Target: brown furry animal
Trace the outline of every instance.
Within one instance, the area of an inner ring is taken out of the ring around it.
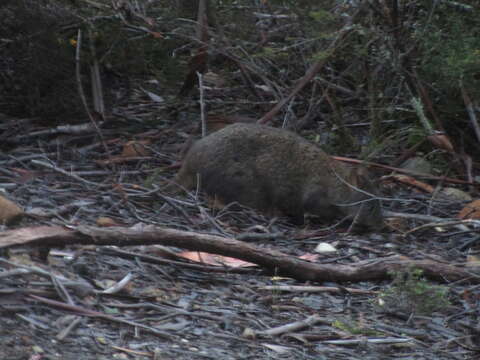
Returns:
[[[380,201],[374,197],[374,187],[363,170],[334,160],[318,147],[292,132],[266,126],[239,123],[228,126],[198,141],[190,147],[175,181],[186,188],[195,187],[199,173],[202,188],[206,193],[219,199],[224,203],[236,202],[272,214],[279,212],[285,215],[292,216],[295,223],[303,223],[304,213],[310,213],[328,221],[339,216],[356,217],[356,224],[377,228],[381,227],[382,221]]]

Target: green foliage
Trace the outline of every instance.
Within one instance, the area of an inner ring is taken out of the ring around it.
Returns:
[[[449,305],[448,294],[448,288],[444,286],[434,285],[422,277],[423,271],[419,269],[412,269],[407,272],[401,272],[393,274],[394,279],[390,287],[380,297],[383,302],[383,307],[385,308],[412,313],[425,315],[429,315],[436,311],[440,311]]]
[[[480,92],[480,15],[476,0],[452,1],[404,0],[397,14],[391,2],[384,2],[381,9],[376,8],[377,1],[371,1],[372,6],[361,6],[361,2],[326,0],[273,0],[257,3],[257,8],[247,1],[224,0],[210,3],[211,7],[207,12],[209,24],[209,49],[208,70],[222,74],[228,84],[247,82],[261,86],[265,82],[276,89],[275,94],[266,93],[262,101],[271,101],[288,94],[312,63],[322,61],[324,65],[315,79],[307,84],[295,97],[290,109],[300,119],[308,112],[315,122],[326,118],[334,133],[332,146],[341,145],[343,153],[359,149],[359,128],[348,126],[356,122],[370,122],[370,144],[364,148],[364,154],[382,154],[383,146],[391,146],[388,150],[399,151],[403,146],[415,144],[440,126],[453,140],[461,138],[466,152],[473,156],[478,154],[478,145],[471,129],[460,89],[461,83],[472,100],[478,101]],[[188,71],[188,64],[200,46],[195,40],[196,1],[155,2],[138,8],[138,14],[122,20],[126,14],[106,0],[85,4],[69,0],[4,0],[2,30],[6,55],[0,56],[0,67],[14,70],[0,75],[0,95],[18,113],[28,111],[30,115],[60,115],[59,119],[84,116],[84,109],[78,98],[75,68],[75,41],[77,29],[82,29],[83,38],[81,52],[81,81],[89,102],[89,64],[94,56],[101,66],[128,83],[128,91],[145,78],[158,79],[163,89],[177,92]],[[116,88],[106,81],[104,88],[107,108],[116,101]],[[251,100],[256,96],[243,85],[232,92],[233,97]],[[385,134],[412,128],[412,133],[385,143]],[[349,32],[337,42],[334,48],[330,46],[349,19]],[[431,143],[424,143],[424,153],[431,152]],[[247,111],[266,112],[268,108],[252,108]],[[246,66],[239,75],[238,65],[242,63]]]
[[[368,329],[357,323],[349,322],[351,321],[345,321],[337,320],[332,323],[332,326],[343,331],[343,332],[348,333],[353,335],[376,336],[380,336],[378,335],[382,334],[377,331],[370,329]]]
[[[418,126],[413,126],[406,129],[407,134],[407,142],[408,146],[413,146],[417,144],[421,141],[425,139],[426,135],[425,131],[422,127]]]
[[[446,5],[440,5],[434,12],[431,21],[427,27],[418,30],[413,36],[418,42],[423,52],[422,61],[422,71],[435,83],[446,89],[451,90],[457,88],[460,80],[465,81],[469,87],[479,94],[480,90],[473,88],[478,87],[478,81],[474,79],[480,75],[480,18],[478,10],[466,11],[454,11]]]
[[[147,188],[152,189],[154,184],[158,184],[161,183],[162,169],[160,168],[156,168],[150,175],[146,177],[144,181],[143,186]]]
[[[332,52],[327,50],[323,50],[325,51],[319,51],[312,55],[312,60],[316,62],[327,59],[331,56]]]
[[[418,119],[420,123],[423,127],[425,132],[427,135],[431,135],[434,131],[432,126],[426,116],[424,111],[422,102],[417,98],[412,98],[411,101],[412,106],[417,114]]]
[[[379,141],[382,139],[372,139],[372,140],[368,142],[365,146],[362,146],[361,153],[358,157],[363,160],[368,160],[372,158],[375,158],[385,152],[386,149],[389,145],[389,139],[384,139],[383,141]]]
[[[262,58],[277,61],[281,61],[287,59],[290,55],[287,51],[270,47],[263,47],[260,52],[254,55],[254,57]]]
[[[309,12],[309,16],[314,20],[320,22],[332,22],[336,19],[335,18],[332,13],[329,12],[323,9],[317,9],[319,10]]]

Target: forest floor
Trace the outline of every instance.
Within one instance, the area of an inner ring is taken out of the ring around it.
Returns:
[[[208,258],[205,254],[191,267],[195,253],[156,245],[126,247],[73,244],[64,248],[22,246],[5,249],[0,258],[0,347],[2,360],[93,359],[471,359],[479,358],[480,329],[478,324],[480,292],[478,276],[452,283],[428,281],[411,274],[392,282],[387,273],[384,280],[343,283],[333,281],[320,283],[300,281],[224,257]],[[352,264],[377,261],[396,255],[419,260],[425,259],[464,267],[468,256],[480,248],[476,231],[459,231],[454,228],[426,227],[405,235],[408,231],[426,222],[418,219],[402,220],[396,230],[389,228],[377,233],[354,234],[346,232],[349,224],[330,227],[311,219],[303,226],[292,226],[287,219],[266,217],[250,209],[211,209],[201,198],[179,194],[172,196],[162,191],[177,170],[182,148],[192,129],[192,123],[145,103],[123,109],[123,118],[112,118],[102,129],[104,145],[92,134],[39,134],[40,129],[27,120],[3,120],[3,131],[14,129],[16,146],[0,154],[0,183],[8,185],[9,197],[24,207],[29,215],[9,230],[41,225],[74,228],[80,225],[114,225],[126,227],[150,224],[187,231],[248,239],[262,249],[273,249],[297,257],[301,256],[323,264]],[[409,188],[385,185],[381,193],[397,200],[384,203],[385,209],[451,218],[464,206],[460,201],[432,201],[431,197]],[[163,112],[165,118],[154,126],[143,127],[123,119],[147,117]],[[337,251],[314,253],[318,243],[331,244]],[[172,251],[179,257],[172,259],[167,254]],[[132,138],[137,141],[136,147],[128,143]],[[376,178],[386,174],[375,171]],[[107,156],[104,143],[112,154]],[[291,324],[299,326],[276,329]]]

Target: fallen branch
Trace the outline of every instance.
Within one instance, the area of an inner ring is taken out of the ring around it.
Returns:
[[[399,168],[381,164],[377,163],[371,162],[350,158],[338,156],[332,156],[333,159],[353,164],[357,164],[366,166],[371,167],[380,168],[392,171],[409,175],[423,178],[429,180],[433,180],[451,183],[458,184],[480,186],[480,183],[464,180],[428,174],[416,172],[408,169]],[[381,178],[384,180],[391,178],[387,175]]]
[[[136,327],[167,339],[171,339],[172,335],[168,333],[140,323],[129,320],[116,317],[109,315],[83,307],[69,304],[54,300],[30,294],[28,297],[36,301],[65,310],[75,313],[76,315],[80,315],[97,318],[104,319],[109,321],[114,322],[130,325],[133,327]]]
[[[377,295],[380,293],[378,291],[374,291],[361,289],[352,288],[336,287],[314,286],[304,286],[282,285],[273,285],[269,286],[261,286],[257,289],[260,290],[275,292],[290,292],[313,293],[325,292],[332,293],[344,293],[348,294],[371,295]]]
[[[233,257],[256,264],[282,275],[288,276],[303,281],[316,281],[355,282],[390,278],[392,272],[405,271],[411,268],[421,269],[426,277],[441,281],[459,281],[467,279],[471,282],[480,283],[480,277],[462,268],[443,263],[427,260],[413,260],[403,257],[396,256],[348,265],[336,264],[321,264],[309,262],[280,252],[272,249],[265,249],[230,238],[148,225],[143,227],[124,228],[120,227],[101,228],[90,226],[80,226],[74,230],[58,227],[50,227],[44,226],[7,231],[0,234],[0,248],[26,244],[57,247],[76,244],[91,244],[99,246],[110,245],[123,246],[160,244],[166,246],[172,246],[197,251],[201,251]]]

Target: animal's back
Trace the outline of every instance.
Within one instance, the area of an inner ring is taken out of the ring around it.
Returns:
[[[197,171],[208,162],[208,166],[225,165],[225,160],[246,164],[250,159],[257,162],[260,170],[260,165],[268,165],[269,176],[281,175],[286,172],[290,175],[290,169],[299,171],[310,168],[307,164],[312,161],[329,161],[330,157],[317,147],[294,133],[284,130],[261,125],[247,124],[233,124],[196,142],[189,151],[184,162],[189,170]]]

